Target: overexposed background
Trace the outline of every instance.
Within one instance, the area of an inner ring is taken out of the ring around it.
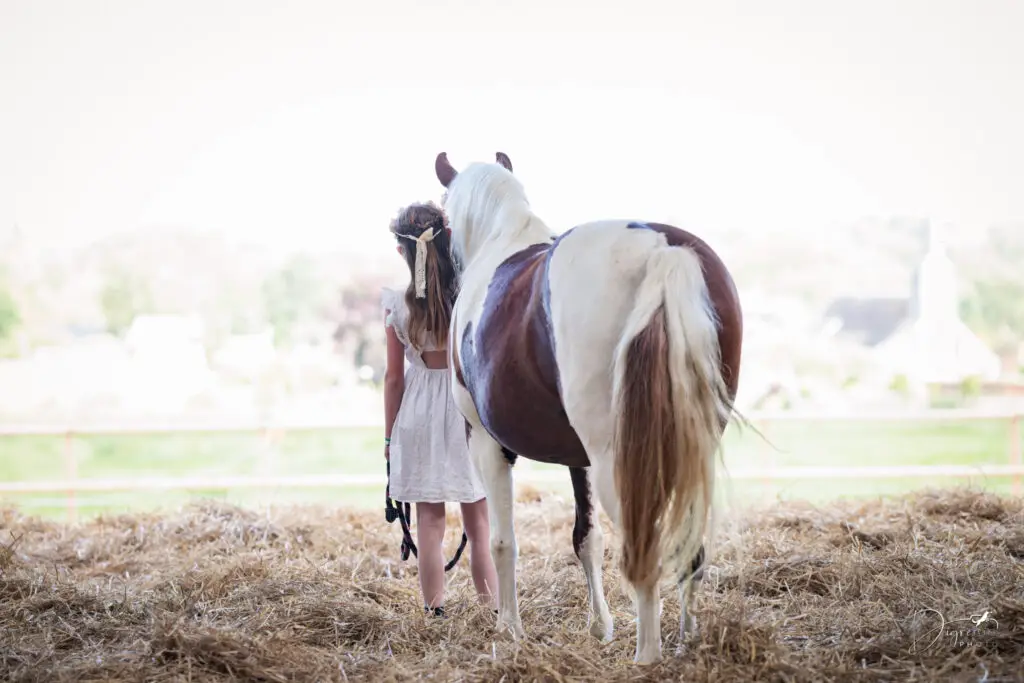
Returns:
[[[401,205],[440,197],[432,160],[444,150],[457,166],[508,152],[537,211],[558,232],[579,222],[615,216],[674,222],[704,236],[726,258],[742,293],[747,328],[739,405],[748,412],[786,411],[791,426],[772,432],[783,464],[864,464],[867,452],[881,464],[1004,464],[1014,441],[1006,416],[1021,412],[1024,323],[1024,4],[1008,1],[716,2],[300,2],[0,0],[0,423],[7,432],[43,430],[40,436],[0,437],[0,482],[145,473],[314,474],[378,470],[384,342],[378,289],[407,277],[386,226]],[[129,426],[196,422],[222,424],[340,423],[331,436],[286,437],[272,430],[242,441],[211,441],[195,436],[117,436]],[[814,413],[866,414],[929,411],[928,426],[834,425],[796,419]],[[772,462],[756,441],[729,450],[738,465]],[[992,413],[987,423],[940,417],[935,408]],[[72,428],[82,435],[63,446],[51,436]]]

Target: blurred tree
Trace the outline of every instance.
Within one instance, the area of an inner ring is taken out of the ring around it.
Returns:
[[[356,369],[368,364],[377,375],[383,372],[386,359],[386,340],[384,326],[384,315],[381,305],[381,289],[389,280],[387,276],[375,274],[355,277],[340,286],[332,316],[335,326],[333,337],[337,352],[351,359]]]
[[[1024,282],[1015,281],[997,276],[975,281],[968,296],[963,299],[960,309],[965,323],[994,344],[1002,345],[1014,340],[1024,339]]]
[[[112,334],[119,336],[124,334],[138,315],[153,312],[153,300],[149,285],[143,278],[124,269],[114,268],[106,272],[100,295],[100,303],[106,323],[107,330]]]
[[[11,338],[21,323],[21,318],[17,304],[8,288],[0,283],[0,342],[6,341]]]
[[[988,231],[986,242],[974,257],[965,274],[965,291],[961,301],[960,310],[964,322],[996,347],[1010,347],[1024,339],[1024,270],[1020,264],[1024,262],[1024,225],[1005,225],[995,227]]]
[[[264,281],[262,289],[266,318],[273,328],[277,345],[286,345],[292,342],[294,333],[299,324],[316,316],[319,312],[322,299],[320,283],[315,273],[315,265],[309,255],[299,254],[289,259],[284,265],[270,274]]]

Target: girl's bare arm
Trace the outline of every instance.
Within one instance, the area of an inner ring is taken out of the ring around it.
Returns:
[[[384,384],[385,423],[385,458],[390,459],[389,444],[393,427],[404,393],[405,384],[404,371],[404,348],[391,326],[386,326],[387,352],[387,360]],[[386,311],[385,315],[389,315],[390,311]]]

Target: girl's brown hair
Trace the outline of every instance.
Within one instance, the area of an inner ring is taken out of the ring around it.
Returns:
[[[405,295],[409,313],[408,336],[414,346],[423,346],[427,333],[431,333],[438,348],[447,347],[450,321],[458,287],[456,270],[452,258],[446,218],[442,210],[432,203],[409,205],[392,222],[390,227],[402,249],[410,274],[411,281]],[[417,298],[415,269],[417,248],[416,240],[427,231],[433,231],[433,237],[425,245],[425,271],[426,285],[424,298]]]

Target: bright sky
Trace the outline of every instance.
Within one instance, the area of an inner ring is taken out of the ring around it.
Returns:
[[[444,149],[457,167],[506,151],[538,211],[558,231],[580,221],[615,216],[677,220],[697,229],[739,226],[753,230],[820,229],[863,216],[894,213],[924,215],[970,227],[1024,217],[1024,4],[1013,0],[691,1],[596,3],[576,0],[345,2],[178,0],[164,2],[0,0],[0,234],[13,225],[55,245],[121,230],[157,230],[169,224],[198,227],[288,246],[338,246],[371,251],[388,245],[387,221],[402,203],[439,197],[432,159]]]

